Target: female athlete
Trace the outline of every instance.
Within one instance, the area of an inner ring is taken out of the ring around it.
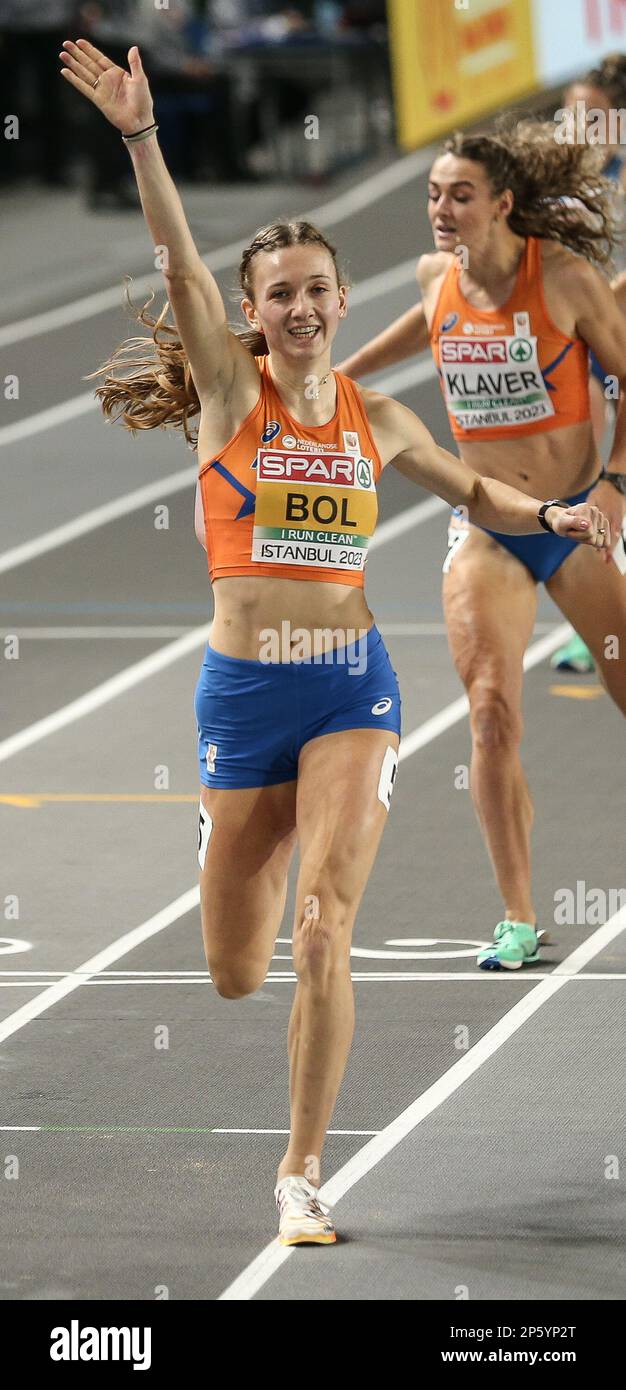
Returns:
[[[613,237],[609,184],[598,175],[602,156],[587,145],[557,144],[552,126],[526,120],[502,135],[454,135],[429,172],[429,212],[436,250],[420,257],[416,273],[423,300],[339,367],[354,378],[399,361],[431,343],[452,428],[462,459],[481,476],[500,479],[534,495],[554,492],[573,504],[589,499],[608,515],[618,545],[626,503],[626,321],[606,280],[592,262],[605,263]],[[456,515],[452,519],[444,571],[443,597],[452,656],[469,695],[472,736],[471,792],[504,903],[504,916],[478,962],[485,969],[517,968],[538,958],[537,919],[531,892],[530,835],[534,811],[520,760],[523,656],[534,625],[540,581],[591,650],[605,686],[620,709],[626,712],[626,582],[608,549],[600,557],[572,545],[569,539],[547,535],[516,537]],[[588,346],[619,385],[619,405],[610,463],[602,478],[589,414]]]
[[[275,1187],[281,1242],[333,1242],[335,1227],[317,1198],[322,1147],[347,1060],[355,1020],[349,959],[351,931],[385,825],[397,761],[401,705],[394,671],[363,595],[363,565],[376,518],[376,483],[388,463],[468,512],[474,522],[521,533],[542,531],[542,522],[559,535],[602,550],[610,544],[610,523],[596,505],[542,502],[496,480],[483,478],[439,447],[410,410],[331,371],[330,354],[339,319],[346,313],[346,288],[336,268],[334,248],[308,222],[276,223],[258,234],[241,259],[242,305],[252,337],[243,342],[229,329],[218,285],[199,256],[156,138],[151,95],[136,46],[129,51],[129,74],[82,38],[64,43],[63,74],[121,132],[128,143],[152,243],[167,250],[166,287],[180,336],[161,343],[153,322],[156,358],[138,363],[134,346],[110,359],[98,394],[108,415],[116,408],[127,427],[183,426],[198,412],[199,481],[203,530],[214,588],[215,616],[196,694],[201,790],[199,851],[204,948],[213,983],[222,996],[236,1000],[260,988],[270,963],[285,904],[288,868],[297,842],[300,857],[293,936],[293,963],[298,982],[289,1027],[291,1134]],[[277,652],[272,640],[288,629],[290,650]],[[111,369],[133,363],[131,379],[116,378]]]

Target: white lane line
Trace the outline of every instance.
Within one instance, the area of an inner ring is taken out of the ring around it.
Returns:
[[[404,366],[399,366],[381,376],[375,375],[372,379],[372,386],[383,394],[394,395],[399,394],[425,382],[436,376],[436,369],[430,352],[421,355]]]
[[[412,258],[371,276],[359,282],[348,290],[348,309],[363,303],[369,303],[375,298],[412,284],[416,300],[420,297],[416,279],[417,252]]]
[[[191,631],[193,626],[188,623],[176,625],[76,626],[59,626],[41,627],[20,625],[4,629],[0,637],[16,636],[21,640],[123,640],[173,638]],[[446,622],[379,622],[377,626],[383,636],[413,637],[447,636]],[[556,628],[557,622],[537,621],[534,633],[551,632]]]
[[[270,1129],[266,1128],[254,1129],[249,1128],[245,1129],[239,1128],[213,1128],[211,1132],[217,1134],[289,1134],[290,1129]],[[378,1134],[381,1130],[362,1130],[335,1129],[326,1132],[330,1135],[365,1136]]]
[[[19,625],[10,629],[10,635],[16,636],[21,640],[75,640],[79,639],[94,640],[108,640],[172,638],[182,635],[192,630],[191,624],[169,625],[156,625],[98,626],[70,626],[32,627]],[[3,636],[9,635],[9,629],[5,628]]]
[[[373,982],[377,983],[420,982],[468,982],[482,984],[492,978],[491,974],[476,969],[472,972],[353,972],[350,979],[355,983]],[[137,985],[176,986],[183,984],[210,986],[212,982],[207,972],[197,978],[185,979],[173,971],[171,977],[155,979],[131,976],[131,971],[126,978],[112,978],[108,975],[77,979],[77,985],[94,986],[100,985],[133,987]],[[493,979],[502,983],[518,983],[529,986],[539,979],[551,978],[558,970],[533,970],[531,974],[521,971],[511,972],[505,971],[493,973]],[[33,988],[47,983],[50,978],[66,978],[62,972],[42,972],[32,972],[34,978],[0,979],[0,988]],[[626,973],[604,973],[568,974],[567,978],[576,982],[626,980]],[[295,972],[278,974],[270,971],[266,976],[264,984],[295,984],[297,979]],[[80,972],[74,970],[73,975],[79,976]]]
[[[101,971],[125,954],[199,906],[199,886],[185,892],[145,922],[126,933],[79,966],[79,975],[70,972],[57,982],[51,985],[29,1002],[0,1022],[0,1042],[11,1036],[60,1000],[75,990],[84,977]]]
[[[439,514],[450,510],[449,505],[437,496],[432,496],[423,501],[419,502],[401,511],[386,521],[378,525],[369,546],[369,551],[374,550],[403,534],[415,526],[422,524]]]
[[[59,426],[65,425],[69,421],[79,417],[98,406],[99,402],[92,392],[90,391],[40,411],[0,428],[0,446],[9,445]]]
[[[377,626],[383,635],[401,637],[447,636],[447,627],[445,622],[425,622],[421,623],[389,622],[378,622]],[[557,626],[557,621],[539,621],[535,623],[534,633],[545,633],[554,631]]]
[[[165,497],[194,484],[197,476],[197,467],[191,467],[166,476],[160,480],[150,483],[90,510],[55,528],[0,554],[0,574],[6,572],[34,559],[47,552],[74,541],[93,530],[154,502],[159,502]]]
[[[0,742],[0,762],[5,761],[16,754],[84,717],[116,697],[175,662],[207,641],[212,624],[208,623],[198,627],[120,672],[66,705],[13,735]]]
[[[338,224],[417,177],[429,168],[436,150],[434,145],[400,158],[343,193],[302,214],[303,219],[326,227]],[[95,292],[62,306],[26,317],[0,328],[0,348],[79,322],[112,309],[121,308],[123,303],[123,286],[120,280],[120,284]],[[213,272],[231,267],[239,259],[250,238],[246,237],[222,246],[201,258]],[[160,272],[155,270],[133,280],[131,288],[132,300],[154,288],[155,277],[161,282]]]
[[[79,1126],[75,1127],[67,1126],[32,1126],[0,1125],[0,1132],[30,1132],[51,1133],[56,1131],[66,1133],[89,1131],[95,1129],[113,1133],[118,1130],[125,1132],[132,1131],[134,1127],[112,1125],[95,1127],[87,1126]],[[290,1133],[289,1129],[269,1128],[221,1128],[215,1127],[200,1132],[213,1134],[262,1135],[286,1135]],[[374,1136],[380,1133],[380,1130],[369,1129],[365,1130],[331,1130],[326,1131],[328,1136]],[[172,1126],[171,1132],[195,1132],[193,1127],[179,1129]],[[167,1127],[158,1127],[160,1132],[167,1131]],[[151,1127],[136,1127],[144,1129],[150,1132]]]
[[[545,979],[503,1015],[495,1025],[458,1061],[339,1170],[319,1191],[323,1201],[333,1205],[380,1162],[427,1117],[467,1081],[530,1018],[569,981],[570,973],[574,973],[612,941],[626,928],[626,907],[624,907],[565,960],[549,979]],[[250,1301],[294,1252],[295,1247],[281,1247],[275,1238],[223,1292],[217,1301]]]
[[[100,707],[108,701],[175,661],[207,640],[211,624],[205,624],[190,630],[170,644],[127,668],[67,705],[0,742],[0,763],[19,752]],[[428,520],[434,515],[448,507],[440,498],[430,497],[392,518],[380,526],[372,539],[370,550],[382,546],[403,532]],[[162,487],[157,495],[163,496]],[[105,504],[109,508],[116,504]],[[150,490],[157,485],[149,485]],[[149,489],[140,489],[144,493]]]

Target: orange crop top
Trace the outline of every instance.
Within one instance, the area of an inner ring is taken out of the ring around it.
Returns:
[[[199,488],[204,536],[211,580],[227,576],[253,575],[324,581],[363,587],[368,545],[377,521],[376,487],[382,468],[360,393],[353,380],[335,371],[337,398],[336,413],[328,424],[312,427],[303,425],[288,413],[276,390],[266,356],[256,358],[260,371],[260,399],[218,457],[200,465]]]
[[[459,288],[460,264],[455,257],[444,278],[429,334],[453,435],[458,440],[500,439],[549,431],[589,419],[588,348],[583,339],[566,337],[550,319],[544,299],[540,239],[528,236],[512,295],[504,305],[493,311],[483,311],[469,304]]]

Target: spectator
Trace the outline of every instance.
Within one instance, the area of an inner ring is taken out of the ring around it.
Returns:
[[[220,47],[214,28],[207,17],[206,0],[177,0],[176,8],[156,10],[150,0],[150,9],[144,8],[147,26],[148,67],[155,98],[155,114],[159,124],[159,138],[168,166],[177,177],[195,180],[211,177],[224,181],[238,181],[250,177],[232,111],[231,78],[220,63]]]
[[[58,77],[58,54],[62,41],[69,36],[76,11],[76,0],[0,0],[0,90],[2,94],[3,136],[5,116],[18,116],[20,133],[17,139],[3,138],[0,142],[0,182],[7,185],[32,172],[46,184],[53,187],[66,186],[70,183],[68,163],[70,152],[67,96]]]
[[[110,124],[104,121],[95,108],[87,107],[85,111],[84,144],[87,165],[86,188],[88,205],[95,210],[135,208],[139,206],[135,183],[127,152],[119,135]],[[135,43],[141,45],[145,38],[146,30],[140,0],[106,0],[106,5],[98,0],[79,0],[74,32],[63,37],[84,37],[103,51],[115,64],[128,68],[128,49]],[[58,82],[58,63],[55,67],[55,77]]]

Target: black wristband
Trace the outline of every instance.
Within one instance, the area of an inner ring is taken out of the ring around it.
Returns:
[[[546,514],[547,510],[553,506],[558,506],[565,509],[569,508],[570,503],[561,499],[552,499],[543,503],[539,509],[537,515],[537,519],[544,530],[553,533],[553,526],[547,521]]]
[[[621,495],[626,496],[626,474],[620,472],[603,469],[599,481],[608,481]]]
[[[130,135],[122,135],[122,140],[131,140],[143,134],[156,128],[156,123],[154,121],[147,126],[138,131],[133,133]]]

